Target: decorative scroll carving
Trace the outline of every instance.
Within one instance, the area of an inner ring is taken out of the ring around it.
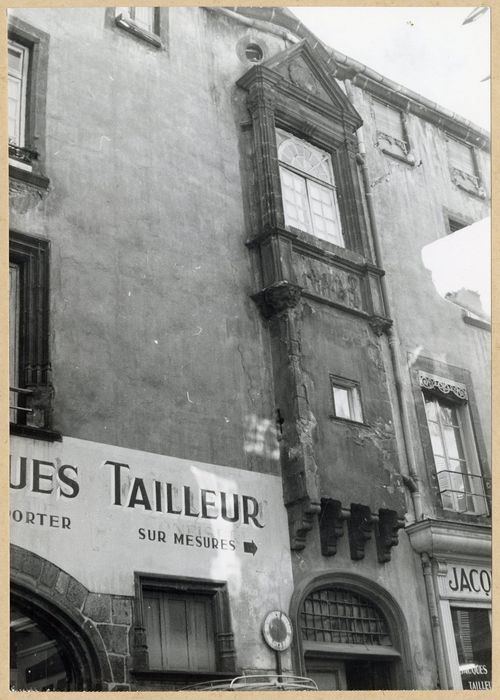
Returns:
[[[323,92],[320,85],[317,80],[302,60],[296,59],[290,62],[288,66],[288,74],[292,83],[312,94],[317,95],[321,92]]]
[[[351,514],[348,522],[348,526],[350,550],[350,555],[352,560],[360,560],[364,558],[365,552],[365,543],[371,538],[373,526],[373,517],[368,506],[357,504],[351,504]]]
[[[382,509],[379,512],[378,522],[375,529],[378,560],[381,563],[385,563],[391,560],[391,549],[398,544],[399,540],[398,535],[398,530],[404,526],[404,520],[398,517],[397,511]]]
[[[321,549],[322,556],[332,556],[336,554],[337,550],[337,541],[343,534],[343,525],[346,515],[342,508],[341,502],[328,498],[323,498],[321,501],[321,510],[319,522]]]
[[[481,185],[478,177],[452,166],[451,171],[451,176],[452,182],[462,189],[477,195],[482,198],[487,197],[484,189]]]
[[[369,324],[372,329],[376,335],[380,337],[383,334],[388,332],[392,325],[393,321],[386,317],[374,315],[369,319]]]
[[[385,141],[392,150],[396,148],[401,152],[401,155],[408,156],[408,144],[404,141],[393,136],[377,130],[377,139],[376,146],[383,149],[387,147],[379,141]]]
[[[468,399],[467,389],[464,385],[438,376],[419,371],[418,376],[419,385],[424,389],[438,393],[446,397],[451,398],[455,397],[461,401],[467,401]]]
[[[323,262],[299,255],[294,255],[294,261],[297,277],[301,282],[305,290],[337,303],[359,310],[363,308],[363,300],[361,292],[361,282],[359,277],[353,273],[346,271]]]
[[[252,296],[252,298],[258,306],[264,318],[268,319],[275,315],[287,310],[293,308],[299,303],[301,296],[302,288],[287,281],[281,281],[262,290]]]

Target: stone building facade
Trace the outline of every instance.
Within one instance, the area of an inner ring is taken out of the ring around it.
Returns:
[[[324,689],[487,688],[491,682],[489,326],[486,318],[439,296],[421,259],[422,247],[487,216],[489,135],[471,124],[324,45],[286,9],[153,8],[14,9],[9,14],[11,470],[11,683],[14,688],[74,690],[174,689],[195,682],[277,670],[311,677]],[[264,618],[273,610],[290,618],[294,637],[278,659],[261,634]]]

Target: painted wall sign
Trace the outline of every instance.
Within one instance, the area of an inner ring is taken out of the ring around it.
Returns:
[[[491,601],[491,592],[492,588],[491,569],[480,565],[468,565],[449,564],[445,576],[438,576],[438,583],[441,596],[452,599]]]
[[[133,571],[227,580],[231,590],[249,605],[248,597],[255,597],[255,617],[261,619],[262,607],[287,607],[292,590],[292,580],[286,513],[280,477],[226,467],[195,462],[64,437],[62,443],[50,443],[14,437],[11,442],[10,483],[11,541],[49,560],[75,577],[92,591],[133,595]],[[274,582],[262,574],[275,569],[277,561],[280,574]]]

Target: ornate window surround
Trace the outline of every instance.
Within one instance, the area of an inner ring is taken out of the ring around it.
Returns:
[[[418,427],[422,448],[427,478],[434,504],[434,516],[445,520],[470,523],[489,522],[489,514],[479,514],[461,513],[443,508],[440,495],[437,475],[434,466],[434,455],[430,438],[424,402],[424,391],[456,404],[459,409],[468,413],[467,420],[470,425],[469,434],[465,437],[472,443],[470,449],[474,448],[477,459],[477,473],[483,477],[486,497],[491,498],[491,473],[481,428],[481,424],[470,373],[466,370],[421,356],[414,361],[410,355],[412,387]]]
[[[411,145],[408,132],[408,120],[407,113],[400,108],[372,96],[371,112],[376,129],[376,135],[377,139],[376,146],[385,154],[395,158],[409,165],[415,165],[415,158],[411,151]],[[392,111],[399,117],[401,124],[402,139],[391,133],[387,133],[377,125],[376,105],[380,105],[384,108]]]
[[[278,162],[276,128],[291,134],[330,154],[338,190],[339,209],[346,248],[367,257],[366,228],[362,207],[362,195],[357,174],[354,132],[362,123],[362,119],[337,85],[330,87],[335,82],[305,40],[292,48],[251,69],[237,81],[237,85],[248,93],[247,104],[251,114],[253,127],[260,216],[260,224],[256,239],[264,238],[272,232],[289,239],[297,235],[296,230],[285,227]],[[317,244],[319,248],[328,244],[309,235],[308,242]],[[281,74],[286,70],[286,78]]]

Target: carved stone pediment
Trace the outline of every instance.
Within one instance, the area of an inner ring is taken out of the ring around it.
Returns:
[[[261,64],[258,68],[253,68],[238,81],[239,86],[248,89],[258,71],[271,71],[282,79],[277,87],[282,91],[287,89],[283,81],[289,84],[289,89],[302,92],[302,98],[305,102],[309,96],[317,99],[345,118],[355,129],[362,125],[362,119],[345,94],[332,74],[332,70],[318,53],[313,50],[306,39],[299,43],[277,54]],[[301,98],[298,92],[295,96]]]

